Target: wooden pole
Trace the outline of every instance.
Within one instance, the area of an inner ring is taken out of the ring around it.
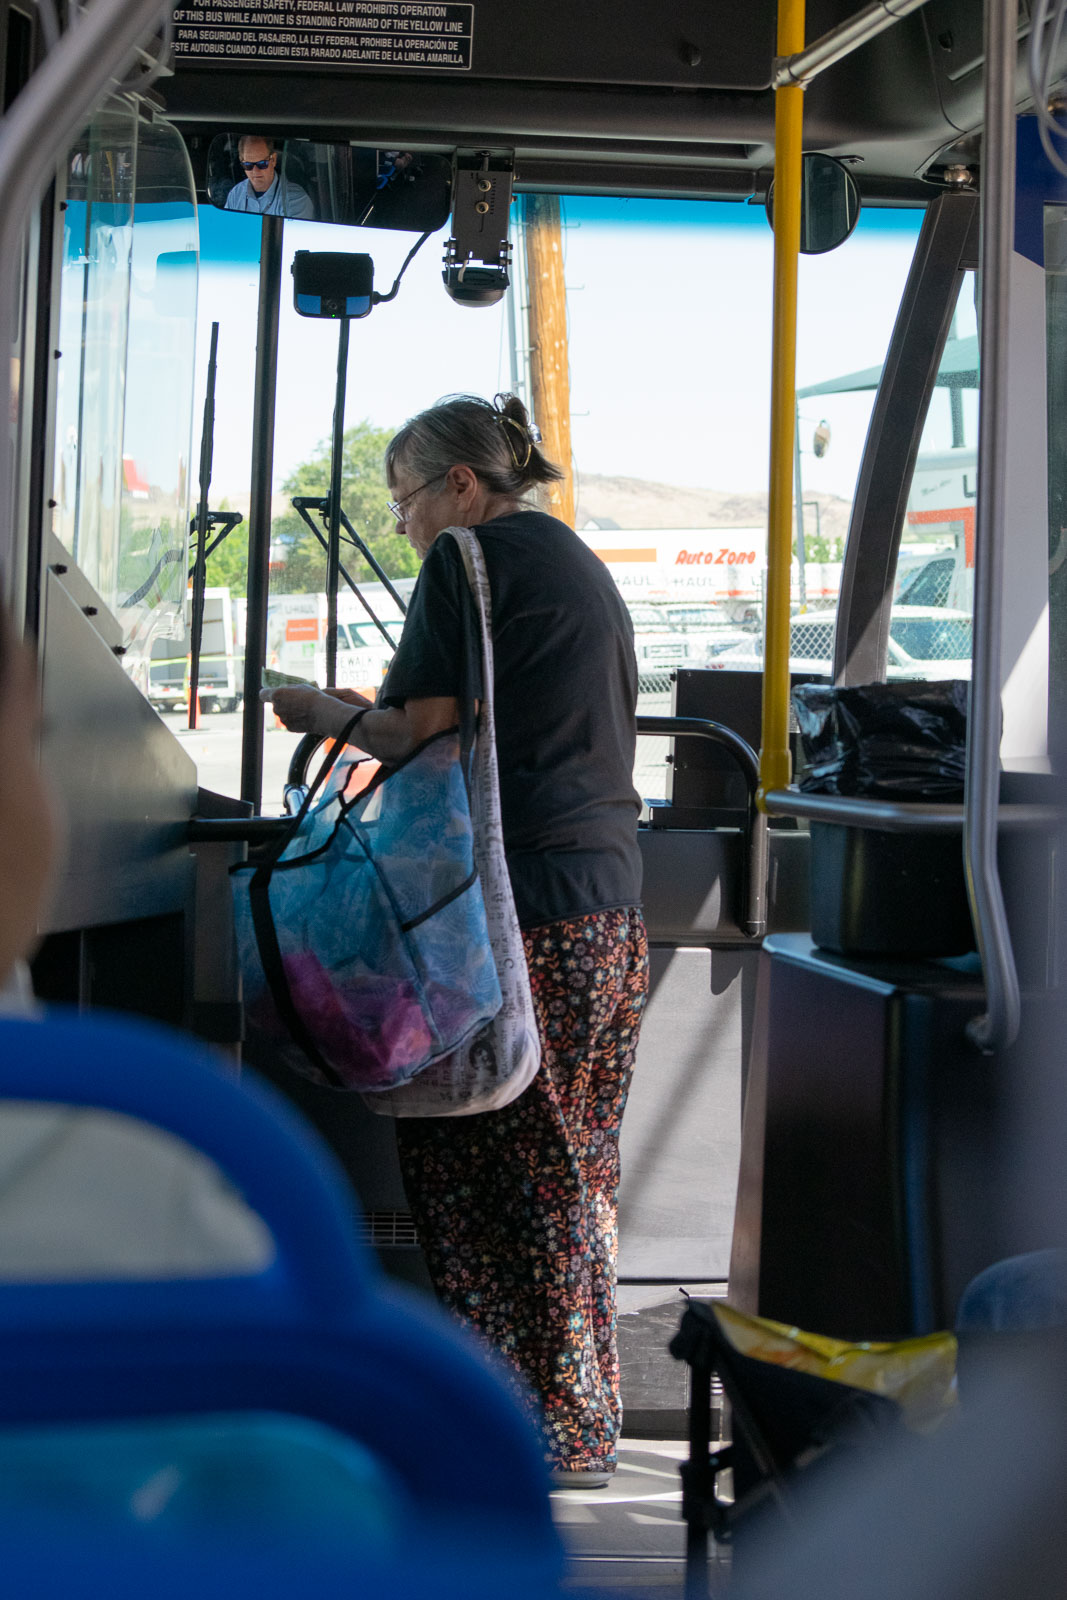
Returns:
[[[543,435],[543,450],[547,457],[565,472],[563,481],[549,485],[549,511],[573,527],[575,514],[572,462],[567,321],[559,196],[536,194],[524,198],[525,247],[529,297],[528,318],[533,416]]]

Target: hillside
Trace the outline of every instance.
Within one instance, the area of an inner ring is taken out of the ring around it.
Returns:
[[[758,493],[732,493],[728,491],[671,486],[642,479],[582,473],[577,482],[577,527],[581,529],[592,523],[624,529],[668,529],[765,526],[767,517],[767,494]],[[820,523],[822,533],[829,538],[844,538],[847,531],[850,503],[838,497],[822,494],[805,495],[805,531],[813,535]]]

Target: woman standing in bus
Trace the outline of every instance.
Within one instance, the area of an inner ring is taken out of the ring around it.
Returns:
[[[400,1162],[418,1236],[439,1296],[501,1352],[535,1393],[544,1423],[548,1457],[558,1484],[584,1488],[605,1483],[614,1469],[620,1418],[615,1298],[619,1134],[648,981],[647,941],[639,905],[642,872],[636,836],[639,801],[632,784],[637,677],[630,617],[605,567],[567,525],[529,506],[530,495],[563,475],[537,449],[538,436],[516,396],[498,396],[494,403],[467,396],[445,400],[409,421],[392,440],[385,458],[394,514],[423,564],[396,655],[377,701],[352,734],[353,743],[385,763],[402,759],[419,741],[455,724],[464,684],[481,691],[476,619],[465,629],[463,607],[473,608],[456,543],[437,535],[451,524],[476,528],[491,587],[497,738],[505,844],[542,1042],[542,1067],[533,1084],[506,1109],[462,1118],[403,1120],[396,1124]],[[337,733],[360,696],[292,689],[274,695],[276,713],[292,729]]]

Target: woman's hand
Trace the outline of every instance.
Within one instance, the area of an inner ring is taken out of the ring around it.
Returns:
[[[329,692],[325,693],[313,688],[287,687],[274,690],[271,695],[275,713],[288,731],[326,736],[339,734],[351,719],[350,705],[366,706],[372,703],[357,695],[351,701],[346,698],[351,691]]]
[[[345,688],[328,688],[321,692],[326,695],[353,707],[370,709],[374,706],[375,702],[353,689]]]

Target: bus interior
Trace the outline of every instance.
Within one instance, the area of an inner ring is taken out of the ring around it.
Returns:
[[[198,1066],[189,1103],[234,1132],[199,1136],[193,1111],[119,1078],[106,1030],[143,1018],[192,1036],[240,1081],[245,1030],[228,873],[277,839],[317,757],[260,698],[266,671],[373,694],[389,664],[418,567],[385,512],[381,456],[391,430],[442,392],[521,393],[565,472],[552,506],[606,562],[633,616],[638,657],[640,838],[653,984],[622,1134],[618,1309],[625,1434],[617,1482],[598,1495],[552,1496],[568,1565],[511,1562],[493,1429],[522,1483],[530,1466],[491,1398],[453,1369],[395,1412],[416,1434],[421,1404],[459,1438],[452,1484],[447,1450],[398,1464],[444,1554],[401,1577],[367,1531],[363,1585],[309,1509],[303,1542],[268,1571],[261,1551],[181,1544],[163,1562],[116,1529],[95,1539],[53,1506],[19,1535],[11,1470],[0,1462],[0,1514],[27,1594],[260,1583],[305,1593],[996,1596],[1029,1581],[1029,1594],[1063,1594],[1062,1532],[1051,1506],[1066,1481],[1061,1384],[1039,1346],[966,1386],[959,1418],[909,1456],[898,1445],[822,1478],[792,1512],[774,1473],[767,1516],[728,1534],[731,1377],[705,1371],[704,1435],[692,1446],[697,1372],[670,1350],[684,1307],[737,1311],[857,1345],[918,1339],[955,1328],[967,1286],[995,1264],[1067,1245],[1063,1031],[1062,718],[1067,701],[1067,7],[1051,0],[4,0],[0,316],[12,374],[8,448],[0,465],[0,586],[19,632],[35,643],[43,716],[39,762],[66,820],[64,855],[32,966],[36,1002],[105,1030],[85,1046],[85,1086],[57,1058],[41,1097],[157,1121],[221,1165],[259,1218],[244,1219],[251,1254],[261,1221],[287,1260],[296,1236],[268,1180],[240,1153],[240,1106]],[[906,800],[807,791],[788,691],[890,683],[969,693],[965,798]],[[307,1222],[420,1297],[428,1283],[390,1131],[356,1097],[299,1080],[258,1055],[254,1069],[331,1149],[353,1196],[306,1201]],[[135,1401],[45,1400],[50,1296],[7,1299],[0,1284],[11,1393],[0,1432],[155,1414],[133,1350]],[[781,97],[803,82],[801,260],[788,384],[772,377],[781,324]],[[210,1317],[207,1291],[159,1299],[171,1359]],[[83,1204],[78,1171],[43,1184],[31,1209],[62,1233]],[[231,1405],[331,1419],[285,1375]],[[258,213],[247,156],[276,155],[287,213]],[[0,1061],[1,1122],[36,1097],[23,1061]],[[205,1333],[203,1410],[227,1409],[212,1374],[241,1355]],[[0,1220],[0,1278],[33,1278]],[[160,1046],[159,1081],[181,1103],[181,1066]],[[264,1158],[288,1162],[267,1125],[249,1131]],[[132,1328],[139,1312],[129,1286],[106,1302]],[[10,1053],[34,1044],[21,1022],[0,1020]],[[325,1346],[308,1356],[307,1395],[325,1381]]]

